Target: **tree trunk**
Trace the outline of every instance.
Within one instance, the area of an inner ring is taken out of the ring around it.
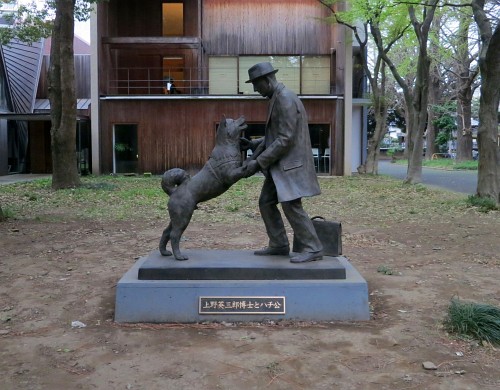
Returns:
[[[431,60],[428,53],[427,46],[429,32],[434,15],[438,0],[432,0],[429,7],[426,7],[424,19],[422,23],[418,22],[415,14],[415,10],[413,6],[409,6],[409,14],[419,43],[416,78],[413,93],[412,103],[407,105],[410,111],[409,116],[413,121],[409,124],[411,142],[408,154],[409,159],[408,164],[407,176],[404,182],[410,184],[416,184],[422,182],[423,142],[423,138],[427,125],[427,109],[429,93],[430,66]]]
[[[458,60],[457,58],[458,72],[457,113],[457,150],[456,161],[463,161],[472,160],[472,130],[471,126],[472,106],[472,84],[476,76],[475,72],[470,72],[469,48],[468,45],[469,41],[468,36],[471,20],[468,12],[460,19],[458,34],[457,50]]]
[[[425,130],[427,118],[426,119],[427,110],[421,108],[418,102],[415,106],[414,104],[409,105],[410,109],[410,114],[411,121],[408,125],[408,130],[410,134],[409,138],[408,163],[407,175],[404,182],[410,184],[416,184],[422,181],[423,144],[423,137]],[[422,101],[426,100],[426,96],[418,96],[422,94],[423,91],[416,96],[418,100]]]
[[[55,0],[56,13],[52,35],[51,54],[49,73],[49,97],[51,105],[51,138],[53,169],[52,189],[70,188],[80,186],[80,180],[77,168],[76,143],[76,103],[73,44],[74,34],[74,14],[75,0]]]
[[[498,24],[492,34],[491,22],[484,11],[484,0],[472,0],[474,16],[480,32],[482,45],[479,60],[479,64],[481,76],[481,90],[479,115],[478,142],[479,158],[477,196],[485,198],[490,198],[500,205],[500,151],[498,125],[498,110],[500,99],[500,24]]]
[[[381,82],[379,87],[375,78],[375,71],[372,79],[370,79],[374,104],[375,130],[373,135],[368,142],[367,159],[358,169],[358,173],[374,174],[374,175],[378,174],[378,164],[380,153],[380,144],[387,131],[387,106],[385,98],[386,80],[386,76],[385,63],[378,59],[377,63],[381,63],[380,72],[376,71],[377,75],[380,73]]]
[[[435,142],[436,138],[436,126],[434,125],[435,115],[434,107],[441,103],[441,91],[440,87],[441,81],[437,61],[434,61],[430,69],[429,88],[428,122],[426,132],[426,146],[425,157],[428,161],[432,158],[433,154],[437,152],[437,147]],[[438,57],[439,47],[439,42],[435,41],[439,38],[439,32],[441,28],[441,19],[442,15],[437,15],[433,23],[432,28],[435,35],[435,40],[433,40],[430,45],[430,50],[434,58]]]
[[[380,144],[386,133],[387,127],[386,128],[387,116],[387,107],[384,102],[383,107],[384,112],[376,112],[375,117],[376,125],[374,133],[368,144],[367,157],[365,163],[358,170],[363,173],[378,175],[378,164],[380,153]]]
[[[0,205],[0,222],[4,221],[6,219],[1,207]]]
[[[472,129],[471,125],[472,107],[472,89],[470,84],[460,89],[457,96],[457,150],[456,161],[463,161],[472,160]]]
[[[431,71],[429,89],[428,123],[426,133],[426,146],[425,159],[430,160],[435,152],[437,154],[436,137],[436,127],[434,123],[435,117],[435,109],[434,107],[440,104],[440,82],[439,73],[436,65],[433,65]]]

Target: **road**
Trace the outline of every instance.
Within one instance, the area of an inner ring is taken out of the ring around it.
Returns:
[[[423,167],[422,178],[422,183],[430,186],[434,186],[461,193],[472,195],[476,193],[477,185],[477,171],[463,170],[446,170]],[[389,160],[379,161],[379,174],[387,175],[404,180],[406,177],[407,166],[390,162]]]

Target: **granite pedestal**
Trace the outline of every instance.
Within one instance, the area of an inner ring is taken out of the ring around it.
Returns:
[[[120,322],[179,322],[183,323],[209,321],[244,322],[271,320],[330,321],[356,321],[369,319],[368,284],[345,257],[324,257],[322,261],[300,264],[290,264],[288,256],[255,256],[252,251],[196,250],[183,250],[189,257],[189,261],[177,261],[172,257],[162,257],[157,250],[138,260],[118,282],[116,292],[115,321]]]

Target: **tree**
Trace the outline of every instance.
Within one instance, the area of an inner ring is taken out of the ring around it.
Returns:
[[[431,42],[430,46],[430,50],[433,60],[431,64],[429,82],[428,121],[426,133],[426,139],[425,158],[428,160],[432,158],[433,154],[437,152],[436,137],[437,130],[435,124],[435,119],[436,113],[434,107],[441,102],[441,80],[438,61],[435,60],[438,55],[439,49],[439,31],[441,27],[441,15],[438,15],[435,19],[432,27],[434,38]]]
[[[54,4],[56,11],[52,33],[51,57],[49,71],[49,98],[51,105],[51,139],[53,168],[52,183],[52,188],[56,189],[80,186],[80,180],[75,159],[76,153],[76,103],[73,44],[74,36],[74,10],[75,4],[74,0],[55,0]]]
[[[381,52],[388,52],[391,48],[405,33],[409,24],[402,13],[395,13],[394,8],[389,7],[387,3],[375,0],[354,0],[349,3],[350,9],[341,11],[336,6],[340,0],[317,0],[331,10],[332,16],[327,20],[344,26],[352,31],[362,53],[361,62],[364,72],[370,85],[375,123],[375,129],[368,142],[367,159],[358,169],[359,173],[378,174],[378,162],[381,143],[387,131],[387,123],[388,108],[386,96],[386,66]],[[368,63],[366,55],[369,33],[377,43],[372,66]]]
[[[471,54],[469,46],[469,35],[470,25],[472,21],[470,13],[466,12],[469,8],[465,8],[459,20],[459,27],[457,36],[458,40],[457,51],[457,76],[458,80],[457,91],[457,161],[472,160],[472,97],[475,88],[473,84],[478,74],[478,67],[471,69],[471,63],[476,60],[476,56]]]
[[[17,13],[12,15],[13,23],[12,28],[2,28],[0,33],[3,44],[15,38],[25,42],[32,42],[52,35],[51,56],[49,72],[49,100],[51,104],[51,138],[53,170],[52,183],[52,189],[72,188],[80,185],[80,180],[77,168],[76,155],[76,103],[73,48],[74,32],[74,19],[84,20],[88,17],[91,6],[98,0],[46,0],[40,8],[34,3],[28,6],[20,6]],[[11,0],[1,0],[5,3],[11,3]]]
[[[472,0],[472,7],[474,18],[479,30],[481,39],[481,46],[479,56],[479,65],[481,78],[478,141],[479,158],[477,196],[484,198],[490,198],[498,205],[500,205],[500,154],[498,116],[498,112],[500,100],[500,24],[498,19],[488,15],[488,8],[485,0]]]
[[[411,87],[400,74],[395,64],[384,51],[383,56],[384,61],[388,64],[391,71],[396,80],[403,91],[405,97],[407,113],[407,138],[408,168],[405,182],[411,184],[421,183],[423,155],[423,137],[427,124],[427,108],[429,92],[429,83],[431,59],[428,52],[428,48],[429,32],[439,0],[430,0],[419,8],[411,3],[408,6],[408,13],[417,41],[417,47],[418,51],[415,84]],[[421,22],[417,15],[419,10],[423,16]]]

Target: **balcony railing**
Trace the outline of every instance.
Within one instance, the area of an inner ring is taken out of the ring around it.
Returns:
[[[176,70],[172,72],[165,72],[160,68],[116,68],[112,70],[112,76],[108,81],[108,90],[110,94],[127,95],[135,95],[139,94],[152,95],[181,94],[193,95],[208,94],[208,80],[204,80],[197,69],[188,69]]]
[[[243,81],[238,80],[234,70],[223,69],[217,70],[212,68],[210,73],[217,75],[217,80],[209,80],[208,76],[209,72],[207,68],[179,68],[167,70],[160,68],[137,68],[113,68],[108,79],[106,93],[112,95],[244,95],[254,95],[252,84],[247,84]],[[307,80],[294,79],[282,80],[287,86],[299,94],[320,95],[338,95],[335,86],[328,80],[313,77]]]

